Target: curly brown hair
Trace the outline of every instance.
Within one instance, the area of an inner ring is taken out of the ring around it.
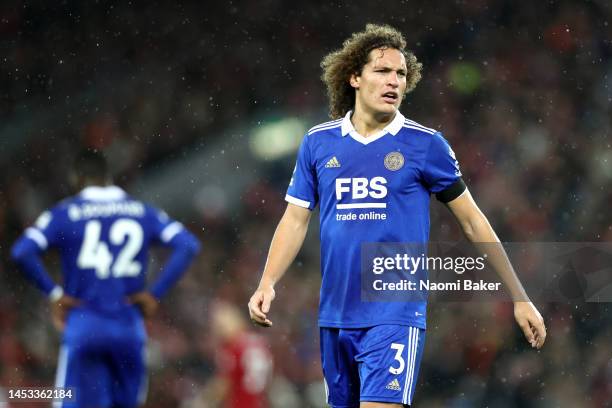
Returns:
[[[404,55],[407,67],[407,84],[405,94],[413,90],[421,78],[422,65],[412,52],[405,50],[406,42],[402,34],[393,27],[386,25],[367,24],[364,31],[353,33],[351,37],[344,41],[342,49],[332,52],[324,57],[321,63],[323,73],[321,77],[327,88],[330,110],[329,114],[332,119],[342,118],[355,105],[355,89],[350,85],[349,80],[352,74],[361,73],[363,68],[369,62],[369,54],[373,49],[386,48],[396,49]]]

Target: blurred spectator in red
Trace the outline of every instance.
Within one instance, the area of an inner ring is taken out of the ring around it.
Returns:
[[[202,393],[198,396],[196,405],[200,407],[248,408],[265,408],[269,407],[266,395],[268,385],[272,377],[272,361],[271,354],[264,339],[257,334],[248,330],[244,317],[235,305],[224,301],[215,301],[210,309],[210,318],[211,334],[218,343],[217,352],[215,356],[217,371],[215,376],[206,384]]]

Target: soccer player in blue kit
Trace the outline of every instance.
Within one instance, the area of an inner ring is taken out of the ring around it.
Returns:
[[[120,188],[111,184],[110,174],[104,157],[99,152],[85,150],[76,157],[71,180],[81,193],[62,201],[39,217],[33,226],[28,227],[12,248],[12,257],[25,274],[50,299],[53,322],[63,333],[55,386],[74,390],[73,400],[54,403],[58,407],[101,408],[112,407],[131,408],[143,404],[147,386],[145,356],[146,335],[143,318],[151,316],[157,308],[160,299],[184,273],[199,249],[199,241],[179,223],[169,218],[164,212],[130,197]],[[171,248],[172,252],[153,284],[147,287],[146,277],[149,246],[158,244]],[[47,273],[40,259],[40,254],[50,248],[58,249],[61,261],[63,282],[57,285]]]
[[[399,407],[412,405],[424,343],[426,302],[365,302],[360,299],[360,252],[362,242],[427,242],[429,238],[429,213],[430,195],[435,194],[453,213],[468,239],[474,242],[500,242],[495,233],[466,188],[453,152],[441,133],[406,118],[398,111],[403,97],[415,87],[420,78],[421,65],[413,54],[405,50],[406,43],[401,33],[389,26],[367,25],[365,31],[354,34],[343,43],[343,48],[326,56],[322,63],[324,81],[327,87],[332,121],[315,126],[305,136],[299,150],[296,167],[286,195],[287,207],[273,237],[260,283],[249,302],[249,311],[253,321],[263,326],[273,325],[268,316],[275,294],[274,287],[294,259],[304,240],[311,214],[316,205],[320,205],[322,286],[320,293],[319,320],[322,365],[329,404],[334,408],[355,407]],[[514,300],[514,316],[532,347],[540,348],[544,343],[546,332],[542,317],[526,294],[502,249],[489,256],[488,261],[500,276]]]

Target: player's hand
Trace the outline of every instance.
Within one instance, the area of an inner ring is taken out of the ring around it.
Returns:
[[[267,317],[267,313],[269,312],[271,303],[275,296],[275,290],[269,286],[267,287],[259,287],[252,296],[248,304],[249,311],[251,320],[257,324],[264,327],[268,327],[272,326],[272,322]]]
[[[65,325],[66,319],[69,312],[72,308],[76,307],[80,304],[79,300],[73,297],[63,294],[59,299],[55,301],[51,301],[51,310],[52,322],[55,327],[58,331],[63,332]]]
[[[533,347],[539,349],[543,346],[546,336],[546,330],[543,318],[532,302],[525,301],[523,302],[514,302],[514,313],[516,321],[521,328],[527,340],[531,345]]]
[[[146,291],[142,291],[131,295],[128,298],[129,303],[136,305],[140,309],[142,313],[145,318],[149,318],[153,316],[156,312],[159,306],[159,302],[150,292]]]

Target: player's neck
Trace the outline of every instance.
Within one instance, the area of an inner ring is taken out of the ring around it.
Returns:
[[[351,117],[351,121],[357,133],[366,138],[375,134],[384,129],[394,118],[396,113],[390,114],[384,114],[368,112],[356,106],[355,110]]]
[[[85,178],[82,182],[81,188],[94,187],[107,187],[113,185],[113,183],[111,179],[107,178]]]

